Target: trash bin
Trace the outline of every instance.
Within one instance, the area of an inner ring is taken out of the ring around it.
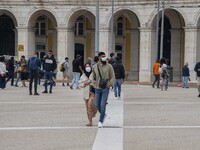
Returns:
[[[169,66],[167,68],[169,76],[169,81],[172,82],[173,82],[173,67]]]

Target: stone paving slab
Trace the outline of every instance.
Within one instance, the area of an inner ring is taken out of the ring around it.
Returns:
[[[144,129],[146,128],[140,129],[124,129],[124,150],[199,150],[200,148],[200,129],[186,129],[180,129],[176,128],[172,129],[165,128],[167,129],[160,129],[155,127],[154,129]]]
[[[0,131],[0,149],[3,150],[91,150],[93,145],[97,130],[97,129],[93,128],[89,128],[87,129],[68,129],[48,130],[20,130],[14,131],[16,130],[8,131]]]

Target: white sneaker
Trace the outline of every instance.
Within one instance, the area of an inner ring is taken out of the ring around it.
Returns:
[[[118,97],[115,97],[115,100],[118,100]]]
[[[103,128],[103,124],[100,122],[98,122],[98,128]]]

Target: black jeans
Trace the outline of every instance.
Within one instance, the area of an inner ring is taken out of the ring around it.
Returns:
[[[159,75],[154,75],[155,77],[155,81],[153,83],[153,88],[154,86],[157,81],[157,88],[159,88],[160,79],[160,75],[158,74]]]
[[[6,79],[6,84],[11,78],[11,85],[13,85],[14,81],[14,71],[8,71],[8,75],[9,74],[7,81]]]
[[[32,85],[34,79],[34,93],[37,93],[37,86],[38,78],[39,74],[38,71],[31,71],[30,74],[30,79],[29,88],[29,92],[32,93]]]

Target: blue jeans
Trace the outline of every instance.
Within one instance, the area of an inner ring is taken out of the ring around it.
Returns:
[[[45,71],[44,75],[45,83],[45,91],[47,91],[47,88],[48,84],[50,84],[50,90],[52,93],[53,81],[53,72],[51,71]],[[48,82],[49,80],[49,83]]]
[[[184,88],[188,88],[188,82],[189,78],[188,80],[189,77],[183,76],[182,79],[182,83],[183,81],[182,86]]]
[[[99,120],[102,124],[104,119],[106,109],[106,105],[108,98],[109,92],[109,88],[104,88],[106,89],[95,89],[95,104],[100,114],[100,118]]]
[[[15,84],[17,87],[19,79],[21,79],[21,72],[20,72],[18,73],[17,74],[17,78]]]
[[[73,78],[71,86],[72,88],[75,82],[76,82],[76,88],[78,88],[78,84],[80,76],[80,73],[78,72],[73,72]]]
[[[122,80],[120,79],[115,79],[114,86],[114,93],[116,98],[117,96],[120,97],[121,95],[121,88]]]

